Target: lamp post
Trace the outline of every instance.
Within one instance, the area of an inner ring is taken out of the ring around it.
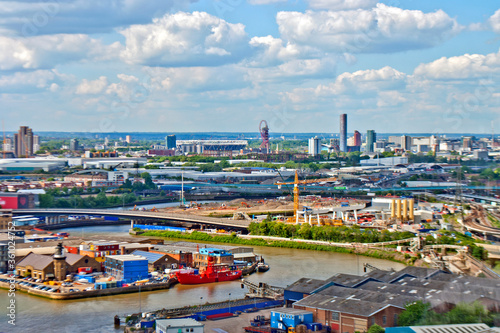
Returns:
[[[231,313],[231,300],[230,299],[231,293],[227,294],[229,295],[229,313]]]

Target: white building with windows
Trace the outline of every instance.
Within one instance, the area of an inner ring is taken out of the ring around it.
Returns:
[[[159,333],[204,333],[204,324],[201,323],[191,318],[185,318],[181,319],[156,319],[156,332]]]

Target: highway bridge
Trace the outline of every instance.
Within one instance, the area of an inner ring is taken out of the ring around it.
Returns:
[[[251,221],[245,220],[234,220],[201,216],[189,214],[176,214],[161,212],[122,210],[92,209],[63,209],[56,208],[52,209],[20,209],[12,211],[14,216],[24,215],[46,216],[48,217],[65,215],[96,216],[107,216],[133,220],[151,220],[159,222],[173,222],[195,224],[202,225],[210,227],[242,230],[247,229]]]

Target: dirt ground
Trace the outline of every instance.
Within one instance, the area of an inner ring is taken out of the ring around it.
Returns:
[[[183,209],[176,207],[163,208],[158,210],[173,213],[181,213],[207,216],[222,215],[232,215],[236,212],[243,212],[249,215],[256,214],[265,214],[268,212],[284,212],[293,213],[293,201],[289,200],[280,200],[276,199],[262,200],[255,200],[235,199],[231,201],[223,203],[218,202],[216,203],[198,204],[194,202],[191,203],[192,208]],[[316,208],[336,206],[340,206],[339,201],[331,198],[316,198],[312,197],[305,200],[301,197],[300,206],[304,205]],[[353,204],[357,200],[350,200]]]
[[[204,322],[204,333],[238,333],[245,332],[243,328],[244,327],[250,326],[250,321],[258,315],[263,315],[267,318],[270,318],[270,314],[271,310],[267,309],[252,313],[243,313],[236,317],[214,321],[208,320]]]

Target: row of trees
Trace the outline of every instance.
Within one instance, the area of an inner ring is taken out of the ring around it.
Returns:
[[[119,196],[107,196],[103,191],[94,196],[82,197],[78,195],[74,195],[64,198],[59,198],[49,194],[42,194],[39,196],[40,204],[40,208],[80,208],[84,209],[99,208],[103,208],[111,206],[116,206],[133,203],[137,201],[137,197],[133,194],[130,193]]]
[[[500,315],[489,312],[482,304],[477,301],[469,304],[465,303],[458,303],[455,308],[446,313],[437,313],[431,309],[431,304],[420,301],[416,302],[405,306],[405,310],[400,315],[398,321],[399,326],[439,325],[454,324],[484,323],[490,326],[497,324],[500,319]]]
[[[391,241],[415,237],[411,232],[390,232],[386,230],[381,231],[375,230],[363,230],[356,226],[352,227],[342,226],[338,227],[332,226],[312,226],[306,223],[301,225],[289,224],[265,220],[260,223],[252,222],[249,227],[249,232],[253,235],[273,236],[289,238],[293,237],[302,239],[327,241],[336,242],[352,242],[367,243]]]

